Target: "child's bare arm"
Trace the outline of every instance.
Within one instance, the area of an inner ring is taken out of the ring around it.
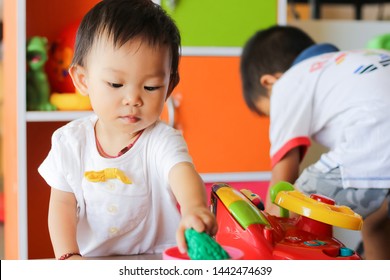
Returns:
[[[281,181],[285,181],[294,184],[294,183],[298,177],[299,173],[300,155],[300,148],[296,147],[288,152],[272,169],[272,175],[271,179],[270,186],[272,186]],[[266,208],[268,213],[275,215],[279,215],[279,211],[278,207],[274,205],[271,201],[269,193],[268,192],[266,200]]]
[[[50,197],[48,221],[49,227],[49,232],[55,255],[57,259],[63,255],[69,253],[80,253],[76,239],[77,211],[77,206],[75,197],[73,193],[62,191],[52,188]],[[69,258],[69,259],[73,259],[82,258],[76,255]]]
[[[192,164],[184,162],[185,163],[180,163],[174,166],[170,172],[169,177],[169,181],[173,192],[180,206],[182,217],[176,236],[178,247],[183,252],[187,250],[184,233],[185,229],[192,228],[199,232],[203,232],[204,231],[211,235],[215,234],[217,230],[217,226],[214,215],[211,212],[207,206],[206,195],[204,183]]]

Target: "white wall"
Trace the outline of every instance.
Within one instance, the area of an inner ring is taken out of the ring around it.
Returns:
[[[390,33],[390,21],[373,21],[337,20],[300,20],[296,21],[289,21],[290,24],[301,28],[314,38],[314,40],[318,42],[329,42],[335,44],[341,49],[353,49],[364,48],[371,39],[379,35]]]

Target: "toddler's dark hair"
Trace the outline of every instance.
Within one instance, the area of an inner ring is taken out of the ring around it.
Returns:
[[[304,50],[315,43],[311,37],[300,29],[290,26],[272,26],[270,28],[258,31],[248,40],[244,47],[241,55],[240,68],[243,93],[245,101],[249,109],[260,115],[264,115],[255,107],[255,101],[261,96],[267,96],[267,90],[260,85],[260,77],[266,74],[270,74],[283,73],[290,68],[295,58]]]
[[[181,50],[181,40],[179,31],[173,20],[170,17],[159,5],[154,3],[150,0],[103,0],[94,6],[84,17],[77,32],[76,39],[74,56],[71,64],[84,66],[85,62],[84,60],[95,42],[101,35],[108,35],[108,38],[112,40],[114,47],[120,47],[130,40],[136,38],[140,38],[152,46],[168,45],[170,47],[171,61],[171,74],[168,94],[176,87],[180,80],[178,68]]]

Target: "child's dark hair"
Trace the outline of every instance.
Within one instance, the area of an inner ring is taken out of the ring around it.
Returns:
[[[71,64],[84,66],[85,62],[84,60],[91,49],[97,38],[105,34],[112,40],[115,47],[120,47],[130,40],[136,38],[140,38],[152,46],[168,45],[170,47],[171,59],[171,74],[168,92],[170,94],[179,82],[180,78],[178,72],[178,68],[181,51],[181,40],[179,31],[173,20],[170,17],[159,5],[154,3],[150,0],[103,0],[94,6],[84,17],[77,32],[76,39],[74,56]]]
[[[270,74],[283,73],[290,68],[295,58],[304,50],[315,43],[306,33],[299,29],[291,26],[271,26],[273,27],[256,32],[247,42],[244,47],[241,55],[240,68],[243,91],[245,101],[249,109],[260,115],[264,115],[255,107],[255,101],[261,96],[267,96],[267,90],[260,85],[260,77],[266,74]]]

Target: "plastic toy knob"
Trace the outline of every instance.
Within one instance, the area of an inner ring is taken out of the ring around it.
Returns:
[[[291,184],[287,182],[282,181],[280,182],[279,182],[270,188],[270,192],[271,202],[275,204],[275,200],[279,192],[284,191],[293,191],[294,189],[294,188]],[[280,207],[280,217],[284,217],[287,218],[289,217],[289,213],[288,210],[282,207]]]
[[[351,249],[346,247],[341,247],[339,251],[340,256],[344,257],[348,257],[353,255],[354,253],[355,252]]]

